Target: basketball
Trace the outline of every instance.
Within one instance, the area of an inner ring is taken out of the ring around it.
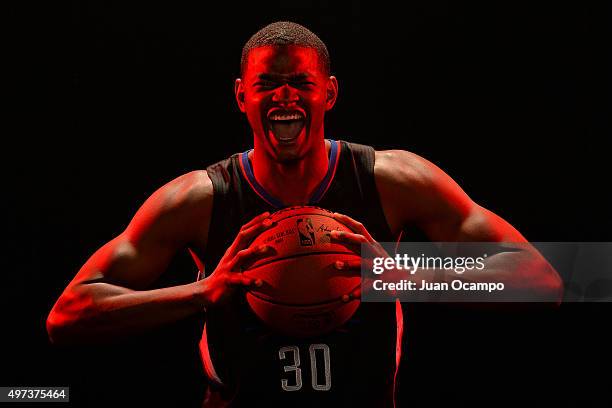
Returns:
[[[344,323],[354,314],[359,305],[359,300],[342,301],[342,296],[348,294],[360,285],[360,276],[353,271],[337,270],[334,265],[337,260],[359,259],[359,256],[341,244],[330,242],[330,232],[334,230],[350,231],[348,228],[333,218],[331,212],[321,208],[309,206],[299,206],[281,210],[270,215],[274,225],[254,239],[250,246],[268,245],[274,249],[274,255],[256,262],[242,272],[255,279],[261,279],[264,283],[261,287],[250,289],[247,293],[246,297],[252,311],[266,324],[275,331],[286,335],[302,337],[314,336],[330,332]]]

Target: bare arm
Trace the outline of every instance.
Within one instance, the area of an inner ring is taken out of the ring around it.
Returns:
[[[172,322],[203,310],[201,290],[197,283],[152,290],[144,290],[163,273],[176,252],[187,247],[194,240],[201,240],[206,237],[212,204],[212,185],[205,171],[198,171],[181,176],[156,191],[137,212],[124,232],[97,250],[82,267],[55,304],[47,318],[47,329],[51,340],[55,343],[67,343],[95,341],[127,335]]]
[[[422,229],[432,242],[477,242],[500,243],[495,254],[486,258],[484,269],[470,271],[469,281],[503,283],[505,288],[504,295],[510,298],[498,298],[506,302],[516,298],[559,304],[562,294],[562,283],[558,274],[542,256],[514,227],[497,215],[473,202],[454,180],[435,165],[419,156],[405,151],[377,151],[374,171],[376,184],[387,221],[393,233],[397,233],[407,226],[416,225]],[[384,248],[374,240],[362,224],[342,214],[336,214],[337,218],[351,229],[352,233],[332,233],[332,239],[351,244],[358,252],[361,244],[368,244],[371,249],[368,257],[389,257]],[[420,269],[419,279],[430,282],[451,282],[459,277],[454,271],[442,269]],[[340,268],[361,270],[359,262],[349,263]],[[359,289],[347,298],[361,295]],[[468,292],[462,291],[463,300]],[[395,276],[391,270],[387,276]],[[469,279],[462,275],[461,280]]]
[[[47,320],[47,330],[53,343],[77,343],[105,341],[160,326],[217,305],[229,299],[235,287],[260,286],[262,282],[242,275],[241,268],[250,262],[274,254],[268,246],[248,247],[253,238],[272,225],[268,213],[261,214],[243,226],[212,273],[206,278],[190,284],[152,290],[146,289],[166,268],[177,251],[186,248],[204,248],[206,244],[213,199],[212,183],[205,171],[196,171],[177,178],[154,193],[139,210],[125,231],[100,249],[89,259],[70,283],[52,309]]]
[[[482,282],[494,281],[504,283],[508,289],[530,291],[539,299],[549,299],[554,302],[560,301],[562,290],[561,280],[557,273],[541,255],[515,228],[502,218],[472,201],[454,180],[435,165],[419,156],[405,151],[377,152],[376,178],[377,184],[389,221],[400,227],[413,223],[419,226],[432,241],[445,242],[493,242],[520,243],[518,251],[502,252],[487,258],[485,271],[473,273],[472,278]],[[449,273],[447,277],[449,281],[457,277]]]

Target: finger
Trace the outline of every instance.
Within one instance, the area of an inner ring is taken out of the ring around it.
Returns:
[[[336,219],[346,226],[354,232],[364,236],[370,241],[373,241],[373,239],[363,224],[346,215],[338,213],[333,214],[334,219]]]
[[[348,296],[354,299],[361,299],[362,290],[361,288],[361,284],[354,289],[354,291]]]
[[[237,273],[233,274],[227,278],[226,283],[228,286],[235,287],[260,287],[264,284],[261,279],[254,279],[249,277],[242,274]]]
[[[357,255],[361,256],[361,246],[360,244],[358,245],[346,242],[341,241],[337,241],[337,243],[343,246],[348,250],[352,252]]]
[[[330,234],[330,238],[338,242],[346,242],[356,244],[368,243],[367,239],[364,235],[356,233],[351,232],[334,230]]]
[[[344,245],[348,249],[366,259],[376,257],[388,257],[387,253],[379,243],[375,241],[369,241],[364,235],[342,231],[332,231],[330,234],[330,241]]]
[[[270,216],[270,212],[265,212],[255,217],[248,222],[242,226],[241,230],[250,228],[251,227],[257,223],[262,221]]]
[[[347,303],[353,300],[360,300],[361,298],[361,285],[358,285],[351,293],[343,295],[342,297],[342,301],[346,303]]]
[[[344,303],[354,300],[361,300],[364,293],[361,288],[365,288],[365,293],[370,293],[373,289],[373,284],[374,280],[370,278],[366,279],[362,279],[361,283],[356,287],[348,294],[343,295],[341,299]]]
[[[372,260],[370,259],[360,258],[362,259],[347,259],[337,260],[334,264],[334,268],[339,270],[361,271],[362,265],[367,269],[372,267]]]
[[[233,270],[240,268],[244,268],[253,263],[261,259],[274,255],[276,252],[271,246],[267,245],[260,245],[251,247],[238,251],[236,255],[231,262],[230,268]]]
[[[233,257],[239,251],[248,247],[254,238],[262,232],[267,229],[271,227],[274,223],[268,218],[260,220],[248,228],[241,230],[238,234],[231,247],[232,255]]]
[[[348,250],[352,252],[357,255],[361,256],[361,244],[355,244],[348,242],[343,241],[336,239],[331,239],[331,243],[332,242],[339,244],[343,246]]]

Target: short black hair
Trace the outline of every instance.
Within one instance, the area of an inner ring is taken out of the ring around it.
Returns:
[[[249,53],[252,49],[264,46],[273,45],[279,46],[286,45],[296,45],[308,47],[315,49],[323,66],[322,66],[327,76],[331,71],[329,54],[326,46],[318,36],[303,26],[294,22],[282,21],[269,24],[257,32],[247,41],[242,50],[241,65],[241,75],[244,73]]]

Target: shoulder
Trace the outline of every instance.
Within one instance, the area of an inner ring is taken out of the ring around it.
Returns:
[[[197,170],[179,176],[159,188],[147,199],[137,212],[128,228],[128,232],[137,236],[142,232],[152,230],[163,231],[164,235],[170,240],[190,241],[201,234],[201,228],[207,229],[212,207],[213,195],[213,188],[212,183],[205,170]]]
[[[161,187],[151,196],[162,211],[173,211],[188,207],[200,205],[212,200],[213,194],[213,189],[212,182],[206,170],[197,170],[182,175],[172,180]]]
[[[380,195],[383,207],[390,218],[402,224],[409,222],[415,222],[421,224],[442,220],[450,222],[455,222],[469,213],[474,204],[454,180],[436,165],[424,158],[414,153],[401,150],[389,150],[387,151],[377,151],[374,171],[376,185]]]
[[[435,179],[435,173],[442,170],[424,158],[412,152],[400,150],[375,151],[375,159],[374,172],[377,185],[393,188],[398,187],[416,189],[425,189],[433,183]]]

